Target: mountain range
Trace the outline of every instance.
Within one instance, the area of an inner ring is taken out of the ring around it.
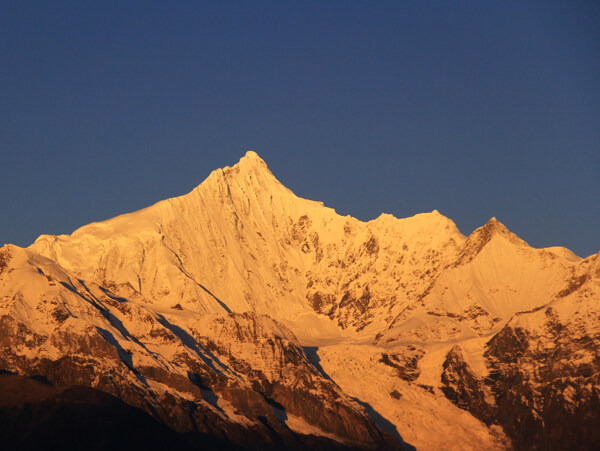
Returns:
[[[450,219],[435,211],[400,220],[386,213],[368,223],[342,215],[318,202],[300,198],[280,183],[257,154],[249,151],[236,165],[213,171],[208,178],[188,194],[162,201],[145,209],[81,227],[70,235],[42,235],[27,249],[8,244],[0,249],[0,371],[0,386],[9,394],[24,385],[33,396],[0,398],[0,417],[30,425],[44,444],[61,443],[55,429],[39,426],[80,395],[94,422],[110,421],[99,406],[112,405],[131,420],[131,433],[149,440],[140,424],[149,424],[157,445],[164,439],[184,449],[486,449],[600,449],[600,252],[584,259],[561,247],[534,249],[494,218],[465,237]],[[14,428],[0,429],[7,443],[20,443]]]

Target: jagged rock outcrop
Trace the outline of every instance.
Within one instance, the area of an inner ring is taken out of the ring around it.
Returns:
[[[487,423],[493,423],[495,418],[496,413],[494,409],[494,400],[489,389],[481,378],[476,374],[465,360],[462,354],[462,349],[458,346],[454,346],[447,355],[443,365],[443,370],[441,378],[442,390],[446,397],[455,404],[461,408],[468,410],[478,418]]]

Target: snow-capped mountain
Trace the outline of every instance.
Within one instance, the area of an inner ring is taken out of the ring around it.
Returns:
[[[0,369],[23,375],[41,375],[57,385],[83,385],[107,392],[142,409],[179,433],[202,433],[244,447],[301,448],[316,447],[400,448],[409,444],[419,449],[593,448],[600,436],[593,423],[600,421],[600,316],[600,270],[598,253],[583,260],[564,248],[533,249],[494,218],[466,238],[451,220],[434,211],[401,220],[385,214],[368,223],[342,216],[318,202],[298,198],[278,181],[257,154],[249,151],[235,166],[217,170],[190,193],[158,203],[146,209],[82,227],[70,235],[42,236],[26,250],[9,244],[0,250]]]

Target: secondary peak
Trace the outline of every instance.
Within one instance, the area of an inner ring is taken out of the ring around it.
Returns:
[[[484,242],[489,242],[494,235],[498,234],[506,238],[515,245],[526,245],[528,244],[513,233],[502,223],[493,216],[486,224],[473,232],[469,238],[472,239],[476,238]]]
[[[505,225],[500,222],[496,217],[492,217],[483,227],[487,230],[491,230],[504,232],[504,231],[508,232],[508,230]]]

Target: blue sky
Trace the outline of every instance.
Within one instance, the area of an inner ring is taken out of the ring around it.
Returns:
[[[583,256],[598,252],[600,243],[600,5],[596,2],[537,1],[525,2],[345,2],[26,2],[2,2],[0,16],[0,242],[28,245],[41,233],[69,233],[84,224],[142,208],[160,200],[188,192],[216,168],[234,164],[249,148],[262,156],[276,176],[299,196],[319,200],[343,213],[368,221],[383,212],[402,217],[436,209],[452,219],[466,235],[494,216],[535,247],[563,245]]]

